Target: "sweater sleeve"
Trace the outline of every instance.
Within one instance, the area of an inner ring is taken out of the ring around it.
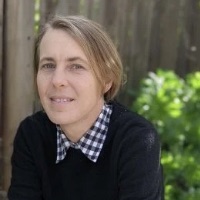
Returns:
[[[152,128],[140,128],[136,129],[138,130],[129,128],[128,132],[124,138],[121,143],[121,153],[119,165],[119,200],[159,200],[163,199],[163,187],[162,172],[160,162],[160,146],[158,136],[155,130]]]
[[[31,130],[25,130],[25,128],[23,128],[23,122],[19,127],[16,134],[14,142],[14,146],[12,158],[11,163],[12,161],[12,173],[11,184],[8,193],[8,199],[11,200],[42,200],[41,190],[41,186],[40,181],[35,163],[33,157],[33,156],[30,150],[30,145],[31,143],[28,138]]]

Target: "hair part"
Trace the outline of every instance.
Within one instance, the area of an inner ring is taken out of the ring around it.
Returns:
[[[41,41],[44,36],[49,29],[58,29],[62,30],[67,33],[80,45],[84,52],[97,79],[100,84],[101,90],[104,95],[104,99],[107,101],[114,99],[123,83],[124,82],[123,77],[123,69],[121,60],[115,46],[110,38],[106,32],[102,28],[99,24],[84,17],[80,16],[69,16],[65,17],[59,16],[55,16],[47,22],[41,29],[40,33],[36,39],[35,52],[35,71],[37,74],[39,62],[39,50]],[[107,83],[112,83],[111,88],[104,94],[105,87]]]

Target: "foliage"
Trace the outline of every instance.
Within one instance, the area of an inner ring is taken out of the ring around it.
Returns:
[[[200,107],[200,72],[191,73],[184,79],[180,78],[172,71],[158,70],[156,73],[150,72],[147,78],[143,79],[135,101],[133,103],[132,110],[136,111],[144,116],[151,121],[156,127],[161,137],[162,149],[162,163],[164,168],[165,188],[165,200],[195,200],[200,199],[200,158],[199,153],[200,131],[199,119]]]
[[[39,28],[40,16],[40,0],[35,0],[35,5],[34,20],[35,24],[34,25],[34,29],[35,33],[37,33]]]

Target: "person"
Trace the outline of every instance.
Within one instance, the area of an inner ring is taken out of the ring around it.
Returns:
[[[55,16],[47,22],[41,30],[36,41],[35,52],[36,81],[38,92],[43,109],[24,119],[20,124],[15,137],[12,159],[12,176],[8,194],[9,200],[128,200],[159,200],[163,198],[163,181],[162,168],[160,162],[160,143],[158,135],[152,124],[141,116],[131,111],[117,101],[116,97],[124,81],[122,63],[113,43],[101,26],[95,22],[81,16]]]

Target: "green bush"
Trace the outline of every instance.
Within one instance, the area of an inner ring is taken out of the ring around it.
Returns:
[[[199,154],[200,138],[200,72],[196,72],[188,75],[185,79],[180,78],[172,71],[158,70],[156,73],[150,72],[147,78],[143,79],[136,98],[132,106],[132,110],[141,114],[152,122],[156,127],[160,135],[162,147],[162,157],[161,161],[164,167],[165,189],[165,200],[196,200],[200,199],[200,158]]]

